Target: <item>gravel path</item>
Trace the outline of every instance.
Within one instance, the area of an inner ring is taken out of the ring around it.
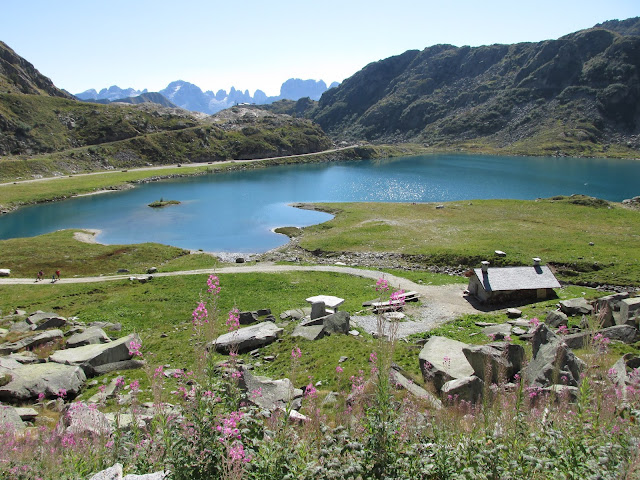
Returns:
[[[424,332],[461,315],[479,312],[463,295],[465,284],[455,284],[442,286],[422,285],[400,277],[374,270],[368,270],[342,266],[318,265],[314,266],[280,265],[265,263],[252,265],[231,266],[219,268],[155,273],[153,277],[166,277],[190,275],[236,273],[275,273],[291,271],[311,271],[334,272],[352,275],[376,280],[383,276],[394,289],[419,292],[423,303],[418,307],[407,304],[407,310],[413,319],[395,323],[398,327],[397,337],[404,337],[414,333]],[[86,277],[63,278],[54,283],[69,284],[101,282],[125,280],[133,276],[146,276],[146,274],[125,274],[117,275]],[[53,285],[50,280],[35,282],[33,278],[0,278],[0,285],[28,285],[38,289]],[[352,322],[369,332],[377,332],[377,317],[373,315],[358,316],[353,315]]]

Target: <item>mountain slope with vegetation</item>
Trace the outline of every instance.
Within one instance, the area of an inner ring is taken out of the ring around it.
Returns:
[[[414,50],[370,64],[335,88],[325,92],[318,104],[305,113],[336,139],[364,139],[377,142],[418,141],[432,145],[447,146],[453,144],[501,149],[514,153],[638,156],[640,148],[640,17],[621,22],[612,21],[553,40],[531,43],[483,46],[474,48],[436,45],[420,51]]]
[[[316,152],[329,148],[332,143],[321,129],[309,120],[292,118],[288,116],[236,107],[224,115],[209,116],[175,108],[166,108],[147,102],[136,105],[114,104],[104,105],[81,102],[56,87],[30,64],[2,43],[0,47],[0,161],[5,179],[10,171],[14,177],[32,174],[47,175],[158,164],[231,159],[249,159]]]

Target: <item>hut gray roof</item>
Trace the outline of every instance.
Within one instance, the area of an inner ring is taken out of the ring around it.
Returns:
[[[560,288],[561,286],[551,271],[548,266],[528,266],[522,267],[488,268],[486,273],[480,268],[473,269],[475,274],[486,291],[502,291],[525,290],[543,289],[552,288]]]

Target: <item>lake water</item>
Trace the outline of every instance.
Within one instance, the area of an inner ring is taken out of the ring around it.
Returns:
[[[153,242],[214,252],[263,252],[286,243],[287,238],[270,231],[277,226],[304,226],[322,222],[331,218],[329,214],[298,209],[287,205],[294,202],[376,201],[387,202],[441,202],[458,200],[503,198],[520,199],[546,198],[556,195],[584,194],[613,201],[620,201],[640,194],[640,161],[603,159],[542,158],[466,155],[430,155],[414,157],[286,166],[217,174],[144,184],[131,190],[76,198],[54,203],[26,207],[0,217],[0,239],[33,236],[65,228],[90,228],[102,230],[97,241],[110,244]],[[180,200],[181,204],[154,210],[146,205],[161,198],[168,200]]]

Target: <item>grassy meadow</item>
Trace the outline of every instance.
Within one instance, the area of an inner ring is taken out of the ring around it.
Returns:
[[[533,201],[515,200],[476,200],[443,203],[444,208],[438,208],[432,203],[335,203],[314,205],[314,207],[337,215],[331,221],[305,228],[299,245],[310,251],[331,252],[392,252],[404,254],[425,265],[478,266],[482,260],[489,260],[495,266],[530,265],[532,257],[540,257],[544,263],[554,264],[559,279],[570,283],[583,282],[640,286],[640,212],[599,201],[592,201],[585,197],[558,197]],[[506,251],[506,257],[496,257],[494,250]]]

